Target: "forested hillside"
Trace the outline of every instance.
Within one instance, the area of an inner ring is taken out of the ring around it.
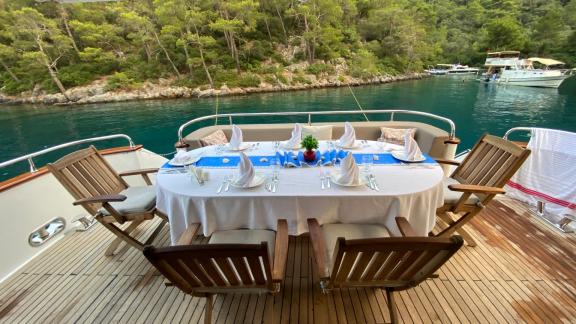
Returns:
[[[147,80],[167,79],[174,84],[188,87],[257,86],[260,82],[279,83],[310,83],[307,75],[342,74],[363,78],[381,74],[399,74],[412,71],[420,71],[429,64],[444,62],[481,65],[487,50],[519,50],[530,56],[549,56],[576,65],[576,0],[299,0],[201,0],[124,0],[112,2],[65,4],[27,0],[0,0],[0,85],[2,93],[13,94],[29,91],[65,92],[68,88],[86,84],[107,75],[107,89],[137,87]],[[293,77],[289,81],[282,75],[286,66],[292,66]],[[334,69],[345,65],[346,70]]]

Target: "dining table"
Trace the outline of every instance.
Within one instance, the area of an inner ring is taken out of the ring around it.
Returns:
[[[251,142],[244,145],[242,150],[250,159],[263,183],[247,188],[234,186],[233,181],[238,169],[239,151],[229,150],[227,145],[213,145],[196,149],[189,153],[196,157],[190,165],[173,165],[168,162],[161,167],[156,178],[157,208],[169,216],[171,241],[173,245],[191,223],[200,223],[202,234],[209,237],[214,231],[241,229],[275,229],[278,219],[287,219],[289,235],[299,235],[308,232],[307,218],[316,218],[320,224],[339,223],[381,224],[386,226],[392,236],[401,236],[394,218],[398,216],[406,218],[419,236],[427,236],[436,224],[436,209],[443,205],[444,195],[443,185],[444,174],[442,168],[431,158],[424,153],[424,161],[417,163],[402,162],[403,146],[384,142],[361,140],[353,149],[338,148],[338,141],[320,141],[317,153],[319,157],[317,163],[308,164],[296,159],[300,151],[283,148],[282,142]],[[339,185],[334,177],[339,170],[338,159],[331,161],[322,160],[323,152],[336,152],[341,156],[352,153],[360,168],[362,181],[352,186]],[[285,166],[277,162],[287,162],[279,157],[293,157],[297,165]]]

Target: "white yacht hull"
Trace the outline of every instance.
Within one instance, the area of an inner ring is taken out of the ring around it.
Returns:
[[[511,71],[505,70],[497,81],[498,83],[532,87],[540,87],[557,88],[561,85],[563,81],[571,76],[564,74],[560,71],[532,70]]]
[[[74,220],[82,216],[88,216],[87,212],[81,207],[72,205],[73,197],[64,189],[53,175],[48,172],[37,176],[30,180],[0,192],[0,205],[2,209],[0,220],[3,230],[0,239],[0,261],[0,282],[37,255],[41,253],[64,236],[76,230],[78,223]],[[105,155],[105,159],[118,171],[123,171],[147,168],[158,167],[165,163],[166,159],[154,153],[144,149],[139,150]],[[28,244],[29,234],[56,217],[62,217],[65,222],[64,230],[42,245],[35,247]],[[130,185],[146,185],[141,178],[132,176],[125,179]],[[87,253],[91,248],[90,244],[86,244]]]

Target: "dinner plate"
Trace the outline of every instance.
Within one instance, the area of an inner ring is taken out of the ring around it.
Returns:
[[[169,163],[170,165],[175,166],[186,166],[194,163],[201,159],[201,155],[193,155],[195,156],[191,156],[184,158],[186,159],[180,159],[180,161],[174,161],[174,159],[170,160]]]
[[[339,182],[341,174],[339,171],[336,171],[332,173],[331,172],[330,179],[334,184],[345,187],[355,187],[365,185],[367,182],[365,178],[361,177],[359,178],[357,183],[353,184],[350,184]]]
[[[355,141],[353,145],[349,146],[343,146],[338,143],[337,141],[336,146],[337,147],[343,149],[356,149],[361,147],[361,143],[359,141]]]
[[[298,145],[294,147],[287,146],[287,143],[286,142],[282,142],[280,146],[280,148],[287,150],[298,150],[300,149],[300,145]]]
[[[230,147],[230,144],[227,144],[225,148],[226,148],[227,151],[231,151],[236,152],[243,151],[249,148],[253,147],[253,144],[248,143],[244,142],[242,143],[241,143],[239,148],[234,148]]]
[[[404,152],[394,151],[391,152],[391,153],[393,157],[401,161],[409,163],[416,163],[421,162],[426,160],[427,159],[423,156],[421,159],[413,160],[409,160],[404,157]]]
[[[266,180],[266,179],[265,175],[258,173],[257,172],[252,180],[249,184],[243,186],[236,183],[237,179],[233,179],[230,183],[231,186],[238,188],[245,188],[243,189],[252,188],[262,185]]]

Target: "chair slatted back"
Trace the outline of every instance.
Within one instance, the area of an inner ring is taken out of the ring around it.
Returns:
[[[156,248],[148,245],[144,250],[144,255],[167,279],[180,289],[188,294],[201,293],[214,293],[235,290],[251,290],[274,291],[274,285],[272,279],[271,265],[268,254],[268,247],[266,241],[259,244],[214,244],[179,246]]]
[[[529,155],[531,150],[522,148],[510,141],[488,134],[484,134],[480,139],[469,154],[453,173],[451,177],[461,183],[466,184],[496,187],[502,188],[520,167]]]
[[[84,149],[68,154],[57,161],[53,163],[49,163],[47,167],[75,199],[87,198],[102,195],[116,194],[128,187],[127,183],[122,179],[99,153],[93,145],[88,148]],[[101,206],[101,204],[92,204],[85,207],[90,214],[94,215]]]
[[[413,237],[346,240],[338,237],[333,257],[334,261],[329,286],[334,287],[390,287],[400,290],[412,287],[429,277],[453,255],[463,245],[463,240],[458,236],[453,236],[449,238]]]

